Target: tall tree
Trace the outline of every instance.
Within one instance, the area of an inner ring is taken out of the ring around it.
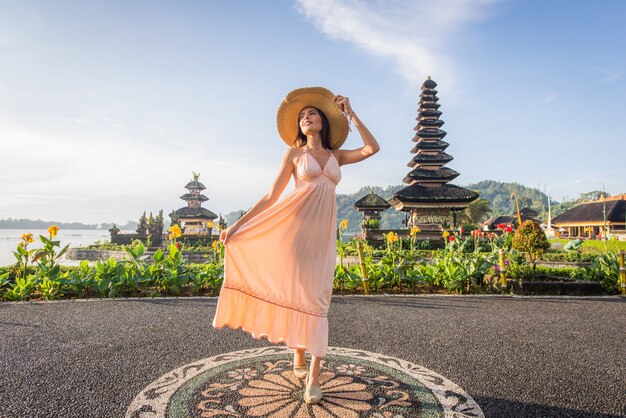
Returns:
[[[476,225],[483,221],[487,219],[488,217],[493,211],[488,200],[483,198],[479,198],[469,204],[469,205],[466,209],[459,213],[457,219],[457,223],[464,224],[471,224]]]
[[[140,218],[136,231],[139,234],[147,234],[148,230],[148,226],[147,221],[146,212],[145,210]]]

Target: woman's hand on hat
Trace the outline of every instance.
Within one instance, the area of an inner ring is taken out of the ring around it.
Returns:
[[[348,116],[352,116],[353,111],[350,104],[349,99],[348,97],[340,96],[342,95],[338,95],[333,98],[333,102],[336,104],[340,111],[348,115]]]

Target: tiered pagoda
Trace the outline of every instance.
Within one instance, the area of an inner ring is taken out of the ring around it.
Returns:
[[[421,87],[417,124],[414,129],[416,133],[413,139],[416,145],[409,151],[415,155],[408,164],[411,170],[402,181],[409,185],[399,191],[388,200],[395,209],[407,212],[406,227],[419,226],[421,230],[428,231],[439,230],[456,226],[456,212],[463,210],[479,196],[476,192],[458,186],[447,184],[460,174],[444,166],[454,158],[444,151],[449,144],[443,140],[447,133],[441,129],[444,123],[440,118],[441,114],[439,100],[436,89],[437,83],[429,77]]]
[[[194,172],[192,180],[184,186],[189,192],[179,197],[187,202],[187,206],[179,209],[169,214],[173,223],[178,223],[183,232],[183,235],[210,235],[214,224],[214,220],[219,216],[209,210],[201,207],[202,203],[210,199],[201,193],[206,188],[202,183],[198,181],[199,175]]]
[[[372,190],[371,192],[360,199],[352,205],[360,212],[363,212],[363,218],[362,229],[365,233],[365,230],[370,228],[374,229],[378,229],[381,217],[380,213],[391,206],[386,200],[376,194]]]

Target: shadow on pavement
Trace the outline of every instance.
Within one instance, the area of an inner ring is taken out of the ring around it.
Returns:
[[[368,296],[361,296],[341,295],[332,297],[332,304],[351,304],[352,302],[369,303],[378,305],[400,307],[405,308],[422,309],[426,308],[431,309],[448,309],[452,308],[475,309],[479,309],[479,306],[471,306],[466,303],[462,304],[455,304],[453,300],[436,296],[430,297],[427,296],[423,297],[394,297],[394,295]]]
[[[620,418],[625,415],[620,414],[618,415],[614,414],[596,413],[567,408],[531,403],[527,403],[513,400],[493,398],[489,397],[475,395],[471,395],[474,400],[478,403],[486,418],[509,418],[513,417],[518,418],[550,418],[554,417],[565,418]]]

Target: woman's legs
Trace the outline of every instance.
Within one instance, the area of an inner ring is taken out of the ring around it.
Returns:
[[[321,363],[322,357],[312,356],[312,359],[309,371],[310,375],[310,379],[309,383],[313,386],[319,386],[319,379]]]
[[[294,366],[306,365],[305,350],[303,349],[295,349],[294,352]]]

